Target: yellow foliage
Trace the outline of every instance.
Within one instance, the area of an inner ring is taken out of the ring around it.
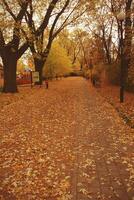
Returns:
[[[17,64],[17,71],[21,73],[24,72],[25,68],[25,66],[23,62],[21,61],[23,60],[19,60]]]
[[[62,75],[67,74],[71,72],[72,71],[72,67],[70,59],[67,55],[67,54],[66,50],[62,47],[60,46],[58,42],[54,42],[52,46],[51,50],[45,65],[44,68],[44,73],[45,77],[53,77],[51,78],[58,76],[64,76]]]

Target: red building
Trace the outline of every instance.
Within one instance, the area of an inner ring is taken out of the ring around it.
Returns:
[[[18,85],[29,84],[31,83],[31,72],[29,71],[27,72],[25,72],[17,74],[17,83]]]

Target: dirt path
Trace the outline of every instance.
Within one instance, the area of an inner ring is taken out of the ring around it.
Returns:
[[[1,177],[0,190],[0,199],[11,200],[17,199],[18,200],[89,200],[87,199],[96,200],[134,200],[134,134],[131,129],[127,127],[119,117],[115,110],[101,97],[91,88],[88,82],[81,78],[68,78],[63,80],[51,83],[49,90],[41,89],[30,92],[23,98],[16,102],[2,108],[0,118],[1,125],[0,130],[1,143],[0,144],[0,173]]]

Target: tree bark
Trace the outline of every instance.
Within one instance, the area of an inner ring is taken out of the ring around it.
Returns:
[[[39,85],[42,85],[43,83],[43,69],[45,62],[44,60],[39,59],[35,58],[34,61],[35,67],[35,71],[39,72],[39,82],[35,84]]]
[[[4,83],[3,92],[6,93],[14,93],[18,92],[17,87],[16,76],[17,62],[17,58],[15,53],[11,53],[11,51],[5,51],[5,54],[3,59],[4,69]]]
[[[126,4],[125,13],[126,11],[125,26],[125,37],[123,41],[123,30],[122,25],[123,21],[121,21],[121,25],[120,29],[121,33],[121,44],[120,42],[121,48],[121,80],[120,97],[120,102],[123,103],[124,101],[124,95],[127,79],[128,75],[128,71],[130,64],[131,60],[131,56],[132,40],[132,29],[131,24],[132,26],[131,15],[131,8],[132,0],[128,0]]]
[[[126,61],[124,58],[124,54],[121,54],[121,70],[120,85],[120,103],[123,103],[124,101],[125,88],[127,76],[127,75]]]
[[[105,36],[105,29],[101,30],[103,31],[103,38],[102,38],[105,51],[106,59],[107,59],[107,63],[110,65],[111,64],[111,60],[110,49],[110,41],[108,45],[108,43]]]

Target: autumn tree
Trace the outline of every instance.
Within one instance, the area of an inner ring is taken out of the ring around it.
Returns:
[[[17,62],[24,52],[28,47],[28,45],[26,44],[22,44],[21,41],[20,32],[20,28],[30,0],[20,1],[9,2],[5,0],[2,0],[0,3],[1,18],[0,19],[0,55],[2,59],[4,67],[4,85],[3,92],[17,92],[16,77]]]
[[[72,64],[73,70],[74,71],[76,72],[78,69],[78,71],[82,68],[81,59],[80,60],[82,48],[81,47],[80,40],[79,42],[77,35],[78,37],[77,33],[77,29],[76,27],[73,31],[69,30],[66,29],[61,32],[58,37],[59,44],[65,49],[66,49],[68,55],[70,59]]]
[[[45,64],[44,71],[44,76],[48,78],[52,78],[62,76],[68,74],[72,71],[72,66],[71,61],[67,53],[66,49],[65,49],[60,45],[58,41],[55,41],[52,45],[52,47],[49,54],[48,58]]]
[[[25,65],[22,60],[19,60],[17,63],[17,72],[23,73],[25,69]]]
[[[26,12],[26,21],[28,25],[30,32],[32,36],[32,39],[29,46],[31,50],[33,57],[35,66],[35,70],[39,72],[40,77],[40,81],[39,84],[42,84],[42,71],[50,51],[52,43],[59,33],[66,27],[72,23],[73,23],[85,12],[86,8],[82,9],[81,7],[81,3],[79,0],[75,1],[67,0],[58,0],[60,1],[53,0],[49,5],[44,20],[44,24],[41,25],[36,27],[36,22],[33,17],[34,15],[34,6],[31,2],[30,6],[30,10]],[[29,39],[26,35],[26,39],[28,39],[29,41]],[[40,15],[39,18],[41,17]]]
[[[114,47],[115,35],[114,37],[115,27],[115,21],[114,17],[111,13],[111,10],[109,0],[103,0],[105,1],[99,0],[95,2],[94,1],[94,6],[90,13],[90,15],[88,11],[87,16],[85,22],[86,27],[89,31],[93,38],[97,38],[100,40],[104,50],[105,56],[104,62],[110,65],[112,62],[114,58],[113,59],[112,48]]]
[[[0,56],[2,57],[4,68],[4,85],[3,92],[17,92],[16,77],[16,69],[18,60],[27,49],[29,46],[33,55],[35,67],[38,72],[39,70],[40,78],[40,84],[42,81],[41,76],[43,67],[50,50],[53,40],[62,29],[80,16],[81,16],[82,12],[79,12],[79,8],[81,3],[75,1],[65,0],[59,0],[43,1],[41,0],[37,2],[32,0],[18,1],[17,0],[13,1],[2,0],[0,3],[0,13],[1,17],[0,22]],[[76,15],[72,15],[76,9],[77,10]],[[26,26],[25,20],[28,24]]]
[[[92,11],[91,10],[89,15],[88,13],[85,19],[86,25],[86,27],[90,32],[93,36],[97,36],[102,42],[105,55],[107,62],[110,66],[113,62],[117,62],[117,65],[121,60],[120,69],[120,82],[121,88],[120,95],[121,103],[123,100],[124,92],[128,74],[128,72],[130,65],[132,57],[132,48],[133,26],[133,11],[134,7],[133,0],[97,0],[99,1],[94,1],[94,3]],[[119,17],[120,13],[124,13],[124,17],[120,20]],[[105,64],[105,59],[104,62]]]

